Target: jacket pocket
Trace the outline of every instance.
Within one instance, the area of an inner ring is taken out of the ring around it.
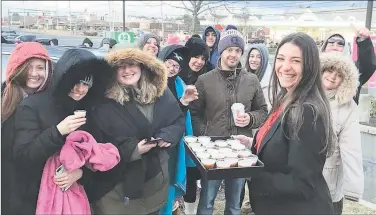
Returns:
[[[337,165],[334,165],[336,166],[325,167],[323,171],[323,175],[327,183],[330,193],[332,197],[333,198],[337,193],[338,181],[339,167],[341,166]]]

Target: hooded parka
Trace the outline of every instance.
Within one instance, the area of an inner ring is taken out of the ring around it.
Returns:
[[[342,74],[343,80],[339,87],[335,90],[331,90],[326,92],[330,105],[332,114],[333,126],[336,136],[337,137],[334,152],[326,161],[323,172],[325,178],[329,188],[333,202],[339,202],[344,196],[354,200],[359,200],[362,196],[364,185],[364,179],[361,144],[360,127],[358,120],[358,109],[356,104],[353,99],[356,94],[357,90],[359,74],[356,67],[349,56],[344,56],[338,53],[325,53],[320,55],[321,61],[321,71],[330,70],[336,70]]]
[[[163,207],[167,200],[169,178],[168,171],[168,157],[167,149],[156,147],[148,152],[141,155],[138,151],[137,145],[142,139],[160,138],[171,144],[170,148],[175,147],[183,135],[185,129],[184,116],[175,97],[167,87],[167,76],[166,67],[159,60],[147,53],[138,49],[126,49],[112,52],[105,57],[112,67],[118,68],[127,65],[140,65],[142,75],[148,78],[141,77],[138,83],[145,81],[141,86],[147,88],[139,89],[122,86],[117,83],[116,76],[113,77],[113,82],[107,91],[106,99],[94,107],[90,128],[91,126],[93,136],[100,142],[110,142],[118,148],[121,156],[121,163],[109,171],[94,173],[90,186],[84,187],[92,204],[95,213],[102,214],[147,214],[156,212]]]
[[[359,101],[359,97],[362,86],[368,81],[375,71],[376,69],[376,58],[373,44],[370,38],[367,38],[363,40],[358,37],[356,39],[356,44],[358,47],[358,59],[355,63],[355,64],[359,71],[359,76],[358,80],[359,84],[358,87],[357,92],[354,97],[354,101],[355,101],[357,105]],[[351,53],[350,48],[348,43],[342,35],[338,34],[334,34],[330,36],[327,39],[324,43],[321,49],[321,52],[325,52],[325,51],[328,41],[331,37],[338,36],[344,39],[345,43],[343,52],[341,53],[345,56],[347,56],[351,55]]]
[[[19,187],[17,183],[16,170],[12,154],[15,136],[14,125],[14,112],[6,121],[2,122],[1,129],[1,152],[2,162],[1,166],[2,180],[1,187],[2,193],[1,214],[17,214],[20,208],[20,196]],[[40,43],[32,42],[27,42],[19,45],[14,49],[7,63],[6,75],[6,79],[1,88],[3,99],[5,95],[7,85],[13,84],[15,83],[10,83],[10,78],[14,73],[18,67],[22,65],[27,60],[31,58],[45,59],[48,65],[46,68],[46,80],[35,93],[39,93],[46,89],[50,83],[52,72],[52,61],[51,61],[47,51]],[[28,96],[25,92],[24,97]]]
[[[73,87],[87,76],[92,75],[93,79],[93,85],[98,84],[105,80],[101,74],[112,68],[103,60],[97,59],[95,55],[86,50],[80,49],[70,49],[64,53],[57,63],[54,71],[53,86],[48,90],[44,92],[24,99],[18,106],[15,116],[15,141],[13,151],[14,161],[17,167],[17,174],[15,179],[19,188],[21,197],[18,201],[20,202],[19,214],[34,214],[36,210],[36,206],[43,169],[48,158],[60,150],[65,142],[65,136],[61,135],[56,126],[65,118],[69,115],[73,115],[74,111],[80,109],[88,109],[85,104],[89,104],[88,99],[91,96],[97,96],[99,93],[89,90],[86,96],[79,103],[67,95]]]
[[[216,68],[217,63],[219,58],[220,58],[220,54],[218,51],[218,45],[220,38],[220,31],[213,26],[208,26],[204,31],[202,37],[202,38],[206,43],[206,33],[209,31],[214,31],[216,35],[216,40],[214,44],[211,48],[209,59],[210,64],[211,62],[212,68]]]
[[[270,86],[269,86],[272,75],[272,69],[269,63],[269,55],[267,47],[263,44],[252,44],[249,49],[246,55],[245,62],[245,67],[247,71],[256,74],[260,82],[261,88],[264,94],[265,100],[268,106],[269,111],[271,107],[269,96],[272,93],[268,93]],[[254,48],[255,49],[259,51],[261,56],[260,68],[256,71],[252,71],[250,68],[249,59],[251,52]],[[270,92],[272,92],[272,90],[269,91]]]

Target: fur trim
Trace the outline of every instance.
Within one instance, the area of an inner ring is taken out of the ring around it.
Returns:
[[[129,49],[120,50],[109,53],[105,58],[109,63],[111,65],[115,68],[123,66],[127,64],[141,64],[142,73],[149,73],[150,80],[146,75],[142,74],[139,81],[140,85],[140,89],[134,89],[136,94],[139,94],[134,99],[143,104],[153,103],[156,99],[162,96],[167,87],[167,69],[163,63],[155,57],[143,51],[138,49],[131,48]],[[116,81],[113,85],[107,92],[107,97],[113,99],[121,104],[125,102],[130,100],[131,89],[120,86]]]
[[[339,103],[341,105],[350,102],[356,94],[359,83],[359,73],[357,68],[352,60],[349,56],[345,56],[340,53],[336,52],[329,53],[322,53],[320,57],[321,63],[321,72],[324,72],[325,70],[332,69],[342,72],[343,76],[343,81],[338,88],[336,93],[335,98]]]

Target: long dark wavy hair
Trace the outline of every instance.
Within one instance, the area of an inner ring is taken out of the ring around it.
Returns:
[[[283,113],[282,122],[283,128],[289,128],[289,131],[284,134],[289,138],[294,139],[298,139],[298,133],[303,123],[303,116],[304,106],[308,106],[312,108],[314,113],[314,122],[316,123],[318,117],[322,118],[325,128],[325,137],[324,141],[326,146],[323,151],[327,150],[327,156],[330,156],[333,152],[333,146],[335,138],[332,126],[331,113],[329,104],[322,86],[320,70],[320,66],[319,51],[315,42],[310,36],[304,33],[299,32],[297,33],[293,33],[285,37],[280,43],[277,49],[274,61],[274,67],[270,85],[272,97],[272,112],[276,111],[282,104],[285,105]],[[303,60],[302,79],[289,91],[281,87],[276,73],[275,63],[280,47],[287,43],[291,43],[299,47],[302,52]]]

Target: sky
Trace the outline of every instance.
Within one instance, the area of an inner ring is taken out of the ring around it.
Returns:
[[[86,8],[88,13],[97,14],[98,16],[102,16],[107,13],[118,17],[122,17],[122,1],[1,1],[2,7],[2,17],[7,16],[9,10],[12,12],[21,12],[25,9],[36,9],[40,10],[42,9],[51,11],[55,15],[67,15],[69,11],[69,3],[72,12],[83,12]],[[281,10],[294,8],[298,5],[309,5],[313,8],[323,8],[344,6],[348,6],[353,3],[364,5],[366,5],[366,1],[239,1],[230,5],[228,9],[235,11],[239,10],[244,7],[248,8],[248,11],[263,11],[266,9],[270,12],[277,10]],[[143,15],[149,17],[153,17],[160,18],[162,13],[166,16],[175,17],[184,15],[185,10],[173,7],[170,5],[183,6],[182,1],[126,1],[125,10],[126,16]],[[163,7],[161,7],[161,2],[163,2]],[[187,6],[190,2],[186,2]]]

